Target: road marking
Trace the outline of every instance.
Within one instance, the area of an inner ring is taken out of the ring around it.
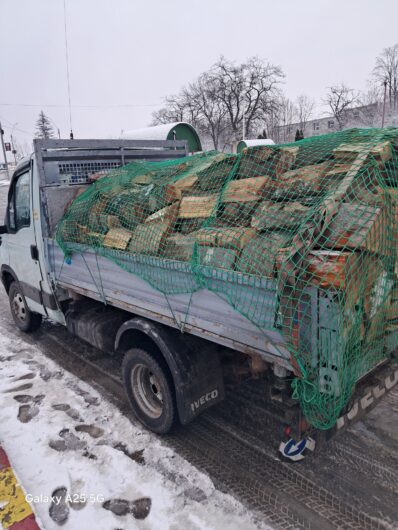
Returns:
[[[25,494],[14,474],[7,457],[4,451],[0,447],[0,525],[5,530],[41,530],[36,522],[31,508],[25,497]]]

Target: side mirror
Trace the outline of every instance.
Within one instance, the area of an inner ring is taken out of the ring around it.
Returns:
[[[8,230],[6,225],[1,225],[0,228],[0,235],[3,234],[9,233],[8,232]]]

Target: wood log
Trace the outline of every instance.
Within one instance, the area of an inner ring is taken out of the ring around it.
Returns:
[[[341,289],[346,289],[351,283],[352,279],[358,272],[358,267],[360,263],[357,254],[350,252],[328,251],[313,251],[309,253],[307,260],[308,263],[307,268],[310,283],[326,289],[330,288]]]
[[[126,249],[130,240],[132,236],[131,232],[122,228],[111,228],[107,233],[103,241],[103,246],[117,249],[122,250]]]
[[[196,241],[195,233],[191,235],[171,234],[165,242],[163,256],[169,259],[173,259],[183,261],[191,261],[193,256],[194,245]]]
[[[222,199],[224,203],[235,202],[235,203],[250,202],[261,199],[261,194],[266,186],[272,181],[269,177],[261,176],[237,180],[233,180],[229,182],[224,192]]]
[[[198,246],[199,260],[199,264],[203,266],[207,266],[217,268],[228,269],[232,270],[238,253],[234,250],[220,247],[216,247]]]
[[[275,154],[275,150],[268,146],[256,146],[254,147],[247,147],[242,150],[242,159],[246,158],[249,159],[255,159],[260,162],[266,160],[270,158]]]
[[[198,179],[197,175],[189,174],[176,181],[165,186],[165,202],[168,204],[181,199],[181,197],[191,191]]]
[[[391,143],[388,141],[384,141],[375,145],[369,149],[368,144],[364,143],[350,144],[348,143],[342,144],[333,150],[334,158],[346,162],[353,161],[359,154],[364,153],[365,159],[369,154],[374,157],[379,164],[382,165],[391,158],[392,154],[391,147]]]
[[[305,206],[298,202],[284,203],[276,203],[269,201],[263,201],[256,210],[250,225],[260,231],[277,228],[290,228],[298,225],[305,221],[306,215],[308,215],[310,208]]]
[[[207,167],[197,173],[198,179],[194,187],[195,190],[214,192],[221,190],[227,179],[232,168],[236,161],[236,155],[230,155],[219,161],[217,160]]]
[[[212,215],[214,211],[218,201],[218,193],[217,195],[195,196],[183,197],[181,201],[180,206],[178,217],[181,218],[193,219],[196,218],[206,218]]]
[[[136,254],[143,254],[158,255],[164,251],[164,244],[171,231],[171,226],[169,221],[163,222],[152,222],[145,224],[138,225],[135,229],[131,237],[131,240],[128,246],[129,252]]]
[[[327,248],[342,249],[347,248],[361,250],[368,250],[374,252],[378,252],[389,254],[391,251],[386,240],[386,221],[382,208],[370,205],[351,204],[341,203],[337,214],[332,218],[324,232],[321,244]]]
[[[260,276],[269,277],[273,276],[277,258],[280,248],[285,246],[292,236],[285,232],[270,232],[266,234],[260,234],[250,240],[241,253],[236,265],[236,270],[241,272]]]
[[[141,174],[140,174],[132,178],[132,184],[143,186],[141,185],[148,185],[152,183],[153,181],[153,173],[149,172],[151,173]]]
[[[278,180],[282,174],[292,168],[295,162],[297,155],[299,151],[299,147],[294,146],[290,147],[282,147],[277,150],[275,154],[273,159],[274,171],[276,180]]]
[[[202,228],[196,232],[196,237],[199,244],[205,246],[215,246],[242,250],[247,244],[256,234],[256,230],[249,228],[236,227],[234,228]]]
[[[232,202],[230,203],[224,203],[220,211],[218,219],[221,224],[224,224],[230,227],[238,226],[247,227],[251,226],[251,220],[254,213],[258,205],[258,201],[249,201],[251,202],[237,203]]]
[[[176,221],[178,216],[179,208],[180,206],[178,202],[159,210],[154,213],[146,218],[144,222],[146,223],[161,222],[168,221],[173,226]]]

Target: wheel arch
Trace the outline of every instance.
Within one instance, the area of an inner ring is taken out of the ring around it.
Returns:
[[[1,270],[1,282],[2,282],[7,294],[9,293],[10,286],[13,281],[18,281],[18,279],[15,273],[12,268],[7,265],[2,265]]]
[[[123,323],[119,329],[115,341],[115,351],[124,352],[133,346],[148,348],[150,352],[155,354],[159,361],[166,365],[170,373],[174,387],[179,417],[182,424],[188,423],[205,409],[221,401],[224,397],[224,390],[222,372],[217,349],[212,343],[181,333],[180,331],[140,317],[136,317]]]

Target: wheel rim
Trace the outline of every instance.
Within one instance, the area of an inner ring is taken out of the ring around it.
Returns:
[[[131,374],[131,385],[134,396],[141,410],[150,417],[156,419],[162,415],[163,409],[163,397],[158,379],[154,373],[146,366],[142,364],[138,364],[133,367]]]
[[[12,306],[13,312],[17,319],[21,321],[21,322],[25,322],[27,317],[27,313],[25,303],[23,297],[21,293],[17,292],[14,296],[12,300]]]

